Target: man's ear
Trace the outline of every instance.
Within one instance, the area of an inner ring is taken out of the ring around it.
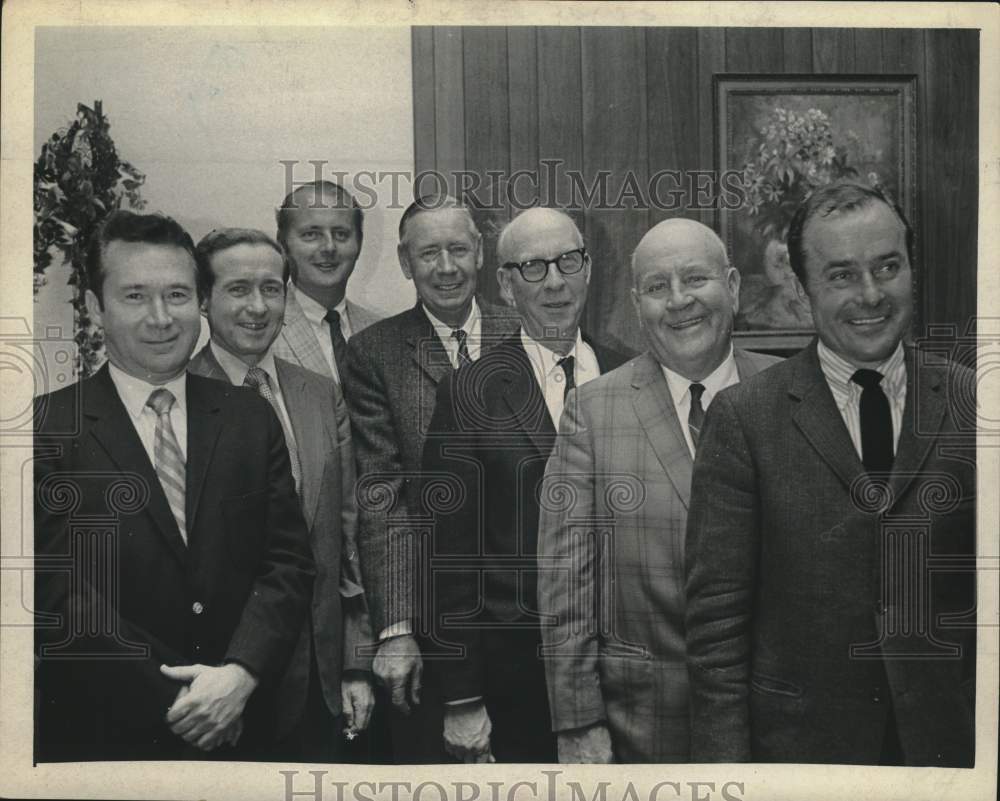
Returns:
[[[811,312],[811,303],[807,292],[797,275],[793,275],[793,284],[796,296]]]
[[[499,267],[496,274],[501,293],[501,296],[509,307],[516,308],[511,282],[511,277],[507,268]]]
[[[90,317],[98,326],[103,326],[102,319],[102,311],[101,304],[97,296],[90,288],[85,291],[85,304]]]
[[[476,242],[476,249],[477,253],[476,260],[476,267],[477,271],[481,270],[484,260],[482,241],[482,235],[477,233]]]
[[[643,319],[641,314],[640,297],[639,293],[636,288],[633,287],[630,291],[631,301],[636,313],[640,329],[644,328]]]
[[[397,247],[397,255],[401,270],[405,278],[412,281],[412,273],[409,262],[409,256],[406,247],[401,242]]]
[[[733,299],[733,312],[734,316],[739,312],[739,306],[741,279],[741,275],[735,267],[729,267],[727,273],[726,278],[726,282]]]

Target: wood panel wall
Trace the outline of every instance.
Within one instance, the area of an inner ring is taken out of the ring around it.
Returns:
[[[713,76],[719,73],[916,74],[917,106],[920,329],[929,324],[955,324],[963,333],[976,312],[979,38],[975,30],[520,27],[419,27],[412,29],[416,171],[435,170],[448,176],[454,191],[456,180],[483,184],[474,192],[484,206],[493,205],[488,172],[539,171],[539,199],[570,197],[567,174],[544,168],[544,159],[559,159],[565,170],[581,170],[588,185],[598,170],[610,170],[609,197],[617,197],[628,170],[643,184],[659,170],[714,170]],[[667,211],[654,205],[650,208],[604,209],[586,208],[575,214],[596,265],[584,324],[601,344],[640,348],[638,328],[628,300],[628,257],[645,230],[666,216],[683,215],[714,225],[714,212],[689,209]],[[496,299],[495,242],[498,231],[511,215],[509,203],[477,214],[487,243],[483,293]],[[518,185],[520,202],[532,187],[522,180]]]

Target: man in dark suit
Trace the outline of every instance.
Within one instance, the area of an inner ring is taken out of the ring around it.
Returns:
[[[288,668],[278,688],[276,715],[277,744],[265,754],[271,761],[341,762],[341,730],[346,729],[349,737],[366,728],[374,698],[369,678],[370,660],[361,650],[371,643],[356,544],[355,469],[348,414],[340,390],[332,380],[273,356],[270,349],[282,326],[288,266],[279,245],[261,231],[229,228],[213,231],[200,241],[195,249],[203,306],[211,331],[211,341],[188,363],[189,372],[238,386],[251,386],[271,403],[283,427],[302,508],[307,523],[316,576],[310,609]]]
[[[878,191],[852,184],[836,184],[817,190],[796,212],[788,236],[790,261],[815,322],[819,339],[787,361],[718,395],[709,410],[694,469],[687,537],[687,642],[692,693],[692,760],[965,766],[974,762],[975,596],[974,436],[964,435],[948,394],[974,387],[971,373],[941,357],[929,358],[905,344],[912,315],[912,232],[901,212]]]
[[[689,754],[689,702],[684,636],[683,547],[694,455],[704,414],[718,392],[778,362],[778,358],[733,348],[731,334],[739,300],[740,275],[729,263],[722,242],[712,230],[695,221],[677,218],[660,222],[643,237],[632,256],[633,300],[649,350],[621,367],[586,384],[568,398],[556,444],[546,470],[538,540],[540,612],[550,623],[542,626],[549,697],[561,762],[687,762]]]
[[[416,570],[420,562],[412,531],[423,522],[414,520],[413,493],[438,384],[464,362],[477,360],[483,350],[513,329],[517,320],[507,311],[476,300],[475,293],[483,260],[482,239],[468,210],[449,197],[437,195],[419,198],[406,209],[400,221],[398,256],[403,275],[413,282],[419,299],[412,309],[378,322],[356,336],[348,346],[346,387],[355,435],[359,480],[359,541],[374,630],[379,633],[380,645],[374,664],[375,673],[390,693],[393,762],[424,763],[448,761],[441,744],[442,710],[438,690],[423,683],[423,666],[417,637],[422,622],[417,615],[426,600],[427,578]]]
[[[119,211],[111,214],[92,240],[87,258],[87,309],[103,330],[109,362],[95,376],[36,400],[35,482],[36,590],[39,708],[37,738],[39,760],[191,758],[196,753],[239,742],[238,750],[221,749],[222,758],[237,758],[262,746],[271,736],[268,717],[276,687],[303,623],[313,576],[305,524],[298,503],[281,426],[270,406],[255,394],[184,373],[200,329],[193,242],[171,218]]]
[[[551,729],[542,660],[538,652],[541,641],[536,597],[537,565],[538,490],[568,390],[620,365],[623,359],[583,340],[579,331],[591,266],[580,232],[566,213],[535,207],[523,212],[505,227],[498,240],[499,280],[503,297],[519,313],[520,329],[441,384],[425,447],[423,501],[435,524],[431,586],[433,635],[438,653],[428,668],[439,675],[445,701],[444,738],[448,752],[464,761],[555,762],[556,744]]]
[[[287,295],[284,325],[273,347],[275,356],[331,378],[341,386],[347,340],[380,318],[376,313],[346,299],[347,286],[361,252],[363,241],[363,211],[353,196],[337,183],[321,180],[299,186],[285,197],[276,212],[277,238],[288,256],[291,270],[291,282]]]

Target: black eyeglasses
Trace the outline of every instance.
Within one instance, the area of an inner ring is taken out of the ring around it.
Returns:
[[[517,269],[526,282],[541,282],[547,277],[549,264],[555,264],[561,274],[566,275],[572,275],[580,272],[586,261],[587,256],[585,248],[582,247],[562,254],[552,259],[537,258],[518,263],[514,262],[506,262],[503,267],[510,269]]]

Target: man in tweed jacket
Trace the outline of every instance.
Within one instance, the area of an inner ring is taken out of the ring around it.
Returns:
[[[644,236],[632,257],[633,299],[649,349],[621,367],[582,386],[567,401],[556,446],[546,468],[539,531],[539,609],[551,625],[543,625],[548,691],[561,762],[685,762],[689,752],[688,699],[684,641],[683,546],[699,411],[722,389],[775,363],[779,359],[732,348],[731,331],[738,304],[739,273],[729,266],[721,240],[706,226],[689,220],[673,219],[659,223]]]

